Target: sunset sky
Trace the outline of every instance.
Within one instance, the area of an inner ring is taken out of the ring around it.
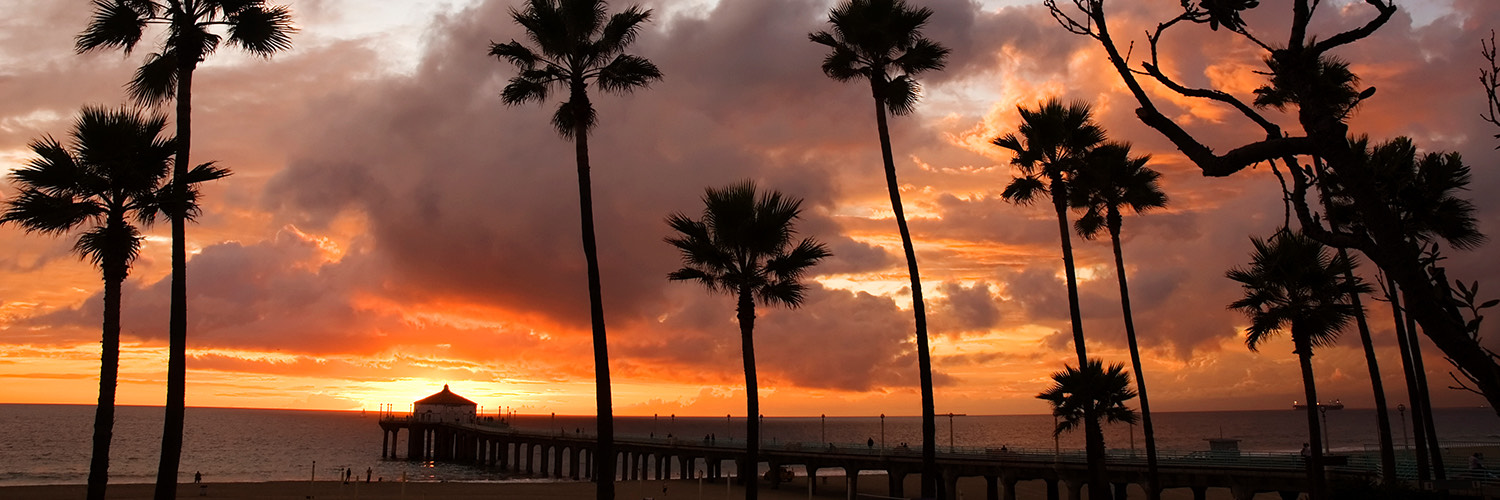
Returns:
[[[386,403],[400,409],[446,384],[485,407],[528,413],[592,414],[594,386],[572,148],[548,123],[556,103],[506,108],[498,94],[515,69],[487,55],[488,44],[522,37],[507,13],[517,0],[288,0],[298,27],[294,49],[266,61],[224,47],[195,73],[193,160],[219,162],[235,174],[206,188],[204,215],[189,230],[190,350],[187,403],[192,406],[373,410]],[[733,300],[665,277],[680,264],[663,220],[670,211],[698,212],[703,189],[746,179],[805,199],[801,233],[826,241],[835,255],[814,269],[806,304],[797,310],[761,308],[756,326],[762,410],[766,415],[920,415],[910,293],[883,177],[868,85],[835,83],[818,69],[826,49],[807,41],[807,33],[825,28],[831,0],[643,0],[655,16],[630,52],[654,60],[666,79],[631,96],[595,96],[600,122],[591,140],[595,205],[617,415],[743,415],[745,403]],[[936,11],[925,34],[953,49],[946,70],[921,76],[926,95],[914,114],[892,120],[892,139],[931,317],[937,412],[980,414],[1044,413],[1048,373],[1074,362],[1056,226],[1050,206],[1012,206],[998,196],[1013,174],[1009,153],[988,143],[1020,122],[1016,109],[1051,97],[1092,102],[1110,136],[1153,154],[1172,206],[1125,222],[1124,252],[1154,410],[1286,409],[1302,392],[1289,336],[1250,353],[1243,342],[1244,317],[1225,308],[1241,292],[1223,273],[1248,259],[1251,235],[1266,236],[1284,220],[1279,187],[1266,167],[1208,179],[1133,115],[1134,105],[1096,43],[1059,28],[1037,0],[907,0]],[[1408,134],[1425,150],[1459,151],[1475,171],[1471,192],[1484,233],[1500,236],[1500,130],[1481,121],[1480,41],[1500,26],[1500,3],[1492,0],[1397,0],[1402,10],[1372,38],[1338,52],[1376,93],[1351,119],[1353,131],[1380,140]],[[99,271],[70,252],[74,237],[53,237],[0,228],[0,403],[92,404],[96,397],[102,286]],[[159,40],[153,32],[134,53],[73,53],[73,39],[91,16],[87,0],[8,0],[0,25],[0,172],[28,161],[27,142],[48,134],[65,138],[81,105],[127,103],[122,86]],[[125,286],[120,404],[159,406],[164,400],[169,241],[165,225],[153,228]],[[1258,51],[1223,33],[1192,25],[1171,31],[1161,53],[1174,76],[1248,97],[1264,80]],[[1109,242],[1074,238],[1089,354],[1128,365]],[[1353,329],[1313,358],[1320,395],[1357,407],[1372,406],[1369,378]],[[1153,92],[1166,112],[1221,152],[1255,138],[1256,129],[1227,108]],[[1176,0],[1112,1],[1112,31],[1144,53],[1144,31],[1179,7]],[[1500,297],[1500,263],[1493,243],[1473,252],[1446,251],[1450,277],[1481,281],[1484,298]],[[1406,400],[1388,306],[1367,300],[1391,405]],[[1323,0],[1316,26],[1321,39],[1375,15],[1362,0]],[[1478,396],[1447,389],[1449,366],[1431,343],[1424,343],[1428,373],[1438,406],[1482,405]],[[1263,2],[1249,23],[1264,39],[1285,40],[1283,2]],[[1486,344],[1500,350],[1500,320],[1488,320]]]

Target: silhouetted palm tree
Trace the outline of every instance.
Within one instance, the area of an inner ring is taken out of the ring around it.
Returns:
[[[1054,385],[1036,397],[1048,401],[1053,409],[1053,416],[1061,418],[1054,430],[1054,436],[1076,429],[1082,423],[1086,433],[1098,433],[1095,437],[1087,439],[1086,451],[1090,475],[1089,488],[1090,499],[1107,500],[1112,498],[1108,483],[1104,477],[1106,447],[1102,434],[1102,423],[1136,423],[1136,413],[1124,404],[1137,395],[1129,388],[1130,378],[1121,364],[1111,364],[1106,371],[1100,360],[1090,359],[1078,369],[1065,365],[1065,369],[1051,374]]]
[[[1383,221],[1408,238],[1406,251],[1414,253],[1445,243],[1457,249],[1474,249],[1486,242],[1486,237],[1479,229],[1473,203],[1459,196],[1471,181],[1470,169],[1457,153],[1420,153],[1409,138],[1400,137],[1371,147],[1366,137],[1350,141],[1362,171],[1358,179],[1344,179],[1329,172],[1322,175],[1327,195],[1324,200],[1330,222],[1344,223],[1357,215],[1350,196],[1346,194],[1347,184],[1362,183],[1375,192],[1395,216],[1395,220]],[[1433,470],[1441,480],[1444,474],[1431,417],[1428,392],[1417,339],[1416,324],[1403,317],[1402,300],[1396,296],[1397,287],[1387,274],[1386,298],[1391,301],[1412,410],[1414,431],[1419,445],[1417,454],[1419,478],[1426,479]],[[1445,278],[1439,279],[1441,269],[1429,264],[1428,271],[1440,291],[1450,288]],[[1364,229],[1348,224],[1356,234]],[[1429,458],[1434,466],[1428,469]]]
[[[12,223],[30,232],[59,235],[84,228],[73,249],[102,270],[105,287],[99,398],[95,416],[92,457],[86,495],[91,500],[104,499],[107,481],[120,348],[121,287],[141,246],[142,236],[132,222],[151,224],[165,197],[165,184],[176,145],[171,137],[161,137],[166,121],[160,116],[146,116],[135,110],[109,110],[99,107],[85,107],[73,127],[71,144],[65,146],[49,136],[30,143],[34,158],[24,167],[10,174],[20,191],[15,198],[6,201],[0,224]],[[208,164],[192,170],[186,180],[191,183],[223,177],[227,172]]]
[[[257,56],[268,57],[291,47],[291,16],[288,7],[268,5],[260,0],[96,0],[94,17],[76,40],[76,48],[80,53],[100,49],[120,48],[128,55],[142,38],[146,26],[154,24],[165,25],[166,32],[158,52],[150,54],[128,86],[128,93],[139,103],[158,104],[176,98],[176,132],[177,148],[173,173],[173,189],[178,193],[186,193],[191,151],[191,104],[193,76],[198,64],[216,51],[224,37],[214,32],[221,29],[227,34],[227,42]],[[187,327],[186,284],[185,213],[168,213],[172,227],[172,268],[167,395],[161,459],[155,493],[158,500],[175,498],[184,418]]]
[[[1086,239],[1093,239],[1102,230],[1108,231],[1113,249],[1122,305],[1123,319],[1140,401],[1142,424],[1147,455],[1148,473],[1148,498],[1160,499],[1160,486],[1157,467],[1157,454],[1145,380],[1134,326],[1120,237],[1122,222],[1121,207],[1128,208],[1137,214],[1166,206],[1167,197],[1158,184],[1160,173],[1146,166],[1151,156],[1132,157],[1129,143],[1107,143],[1088,152],[1073,184],[1071,205],[1085,209],[1085,213],[1075,223],[1075,230]]]
[[[606,331],[594,228],[588,144],[588,134],[596,123],[596,112],[589,99],[588,88],[591,82],[607,93],[629,93],[661,79],[662,73],[647,59],[624,53],[650,17],[650,11],[634,6],[609,16],[606,2],[598,0],[528,0],[522,10],[511,10],[513,20],[524,28],[534,48],[513,40],[507,43],[491,43],[489,54],[515,66],[521,72],[511,79],[500,95],[504,103],[511,105],[545,101],[555,91],[565,91],[568,95],[553,115],[552,124],[559,134],[574,141],[580,206],[582,242],[586,261],[596,378],[598,432],[597,457],[597,495],[600,500],[613,499],[616,459],[614,454],[612,408]]]
[[[1307,463],[1313,499],[1324,498],[1327,493],[1324,481],[1322,447],[1319,431],[1318,402],[1311,360],[1315,348],[1332,345],[1341,331],[1359,311],[1350,301],[1350,295],[1369,291],[1367,285],[1346,279],[1346,271],[1353,266],[1347,258],[1329,253],[1323,245],[1301,234],[1282,230],[1268,240],[1251,238],[1255,248],[1249,268],[1232,268],[1225,276],[1241,284],[1246,295],[1229,306],[1246,314],[1251,323],[1246,332],[1246,344],[1253,351],[1257,351],[1260,344],[1279,332],[1290,331],[1298,358],[1303,381],[1311,456]]]
[[[941,498],[942,481],[937,478],[935,409],[925,307],[916,255],[902,205],[886,116],[887,111],[899,116],[912,112],[920,95],[920,87],[913,77],[923,72],[943,69],[949,49],[923,35],[922,30],[932,13],[929,8],[908,6],[903,0],[846,0],[831,10],[828,20],[833,30],[810,33],[810,40],[832,49],[822,64],[823,73],[841,83],[862,78],[869,82],[875,102],[875,112],[888,190],[908,266],[912,294],[923,410],[922,434],[923,438],[923,497]]]
[[[758,195],[754,182],[747,181],[720,189],[707,189],[703,199],[705,206],[700,220],[681,213],[671,214],[666,221],[678,234],[665,240],[680,250],[684,267],[669,274],[669,279],[699,282],[712,292],[722,292],[736,297],[746,383],[747,411],[747,460],[741,463],[741,476],[751,478],[745,482],[747,499],[757,499],[756,465],[758,461],[759,435],[759,409],[753,338],[756,303],[796,308],[802,304],[805,286],[799,281],[809,268],[830,254],[824,245],[809,238],[794,243],[795,221],[799,216],[801,201],[773,191]]]
[[[992,140],[993,144],[1016,152],[1011,163],[1020,168],[1022,176],[1015,178],[1002,192],[1003,198],[1017,204],[1030,205],[1044,193],[1050,195],[1057,216],[1068,290],[1072,335],[1080,364],[1086,364],[1087,356],[1079,307],[1076,275],[1068,223],[1069,183],[1084,162],[1086,154],[1104,141],[1104,130],[1093,122],[1091,108],[1085,103],[1064,104],[1051,98],[1035,110],[1018,107],[1023,121],[1017,131]]]

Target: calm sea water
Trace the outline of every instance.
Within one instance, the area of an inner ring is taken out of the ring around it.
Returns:
[[[464,466],[380,460],[381,435],[375,413],[244,409],[188,408],[180,479],[190,481],[195,471],[201,471],[206,481],[223,482],[279,480],[336,480],[345,468],[389,479],[471,481],[515,480],[493,472]],[[0,405],[0,485],[82,484],[87,478],[94,407],[77,405]],[[1295,453],[1305,440],[1305,416],[1290,409],[1240,412],[1178,412],[1153,414],[1161,450],[1207,450],[1205,438],[1222,436],[1241,439],[1241,450]],[[762,437],[768,445],[795,442],[863,446],[872,439],[892,447],[904,442],[915,448],[920,444],[920,417],[879,417],[765,418]],[[968,448],[1007,446],[1012,449],[1052,450],[1052,417],[1045,415],[962,416],[938,419],[939,447]],[[112,483],[154,483],[163,410],[159,407],[119,407],[109,471]],[[621,437],[699,439],[711,434],[721,445],[744,437],[744,417],[661,417],[618,417],[617,432]],[[1489,409],[1441,409],[1436,413],[1437,430],[1445,445],[1500,444],[1500,420]],[[1329,413],[1329,436],[1334,450],[1363,450],[1376,447],[1375,411],[1348,409]],[[593,433],[592,417],[521,416],[513,418],[514,426],[528,430]],[[1143,448],[1139,427],[1115,426],[1106,428],[1109,448]],[[1082,448],[1082,436],[1065,434],[1056,445],[1068,450]],[[401,451],[404,455],[406,434],[402,432]],[[1393,414],[1394,426],[1402,422]]]

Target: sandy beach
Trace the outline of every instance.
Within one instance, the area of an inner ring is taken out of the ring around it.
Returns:
[[[370,499],[454,500],[501,498],[589,500],[594,498],[594,484],[587,482],[566,482],[442,483],[410,482],[344,483],[336,482],[282,482],[185,484],[180,486],[178,497],[182,499],[202,498],[288,500],[347,500]],[[744,498],[743,489],[719,483],[699,483],[696,479],[666,481],[630,481],[617,483],[617,498],[621,500],[719,500]],[[766,500],[781,500],[846,498],[843,478],[819,478],[817,494],[809,496],[806,479],[799,477],[775,490],[763,483],[758,496]],[[0,488],[0,499],[73,500],[84,497],[84,485],[58,485],[54,486],[21,486]],[[128,500],[152,498],[153,484],[111,484],[106,498]],[[885,477],[877,475],[861,476],[859,487],[861,498],[872,500],[885,498]],[[985,499],[985,483],[979,478],[965,478],[959,482],[959,498],[972,500]],[[1045,485],[1039,481],[1027,481],[1018,484],[1018,499],[1037,500],[1046,498]],[[1188,489],[1167,490],[1164,499],[1184,500],[1192,498]],[[1231,497],[1226,489],[1209,489],[1209,499],[1226,500]],[[920,491],[920,485],[914,475],[908,478],[906,486],[909,495]],[[1130,499],[1145,498],[1143,491],[1132,487]],[[1262,493],[1256,500],[1270,500],[1280,498],[1274,494]]]

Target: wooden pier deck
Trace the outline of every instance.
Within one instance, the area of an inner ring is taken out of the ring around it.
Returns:
[[[420,422],[398,417],[382,419],[382,458],[466,463],[540,477],[592,479],[598,460],[594,457],[595,437],[580,433],[548,433],[517,430],[493,424]],[[1289,499],[1308,489],[1301,458],[1290,454],[1193,452],[1163,454],[1158,458],[1162,488],[1188,488],[1196,499],[1205,499],[1207,488],[1226,488],[1236,500],[1248,500],[1261,492],[1276,492]],[[1049,500],[1058,500],[1065,485],[1067,498],[1077,500],[1088,476],[1083,451],[1052,451],[957,448],[937,454],[939,467],[949,493],[960,477],[984,477],[987,500],[1014,500],[1017,481],[1041,480],[1046,483]],[[743,442],[716,439],[712,441],[621,436],[616,438],[615,477],[619,480],[686,478],[722,479],[744,458]],[[884,471],[888,497],[905,498],[905,477],[920,473],[920,450],[786,443],[761,446],[759,461],[774,472],[788,466],[801,466],[809,476],[825,469],[841,470],[851,496],[863,471]],[[1128,485],[1145,485],[1145,455],[1112,454],[1108,461],[1108,479],[1121,499]],[[1378,473],[1371,464],[1351,461],[1347,466],[1328,468],[1329,479],[1368,481]],[[409,432],[404,456],[398,456],[397,442],[402,430]],[[774,489],[782,482],[780,474],[766,475]]]

